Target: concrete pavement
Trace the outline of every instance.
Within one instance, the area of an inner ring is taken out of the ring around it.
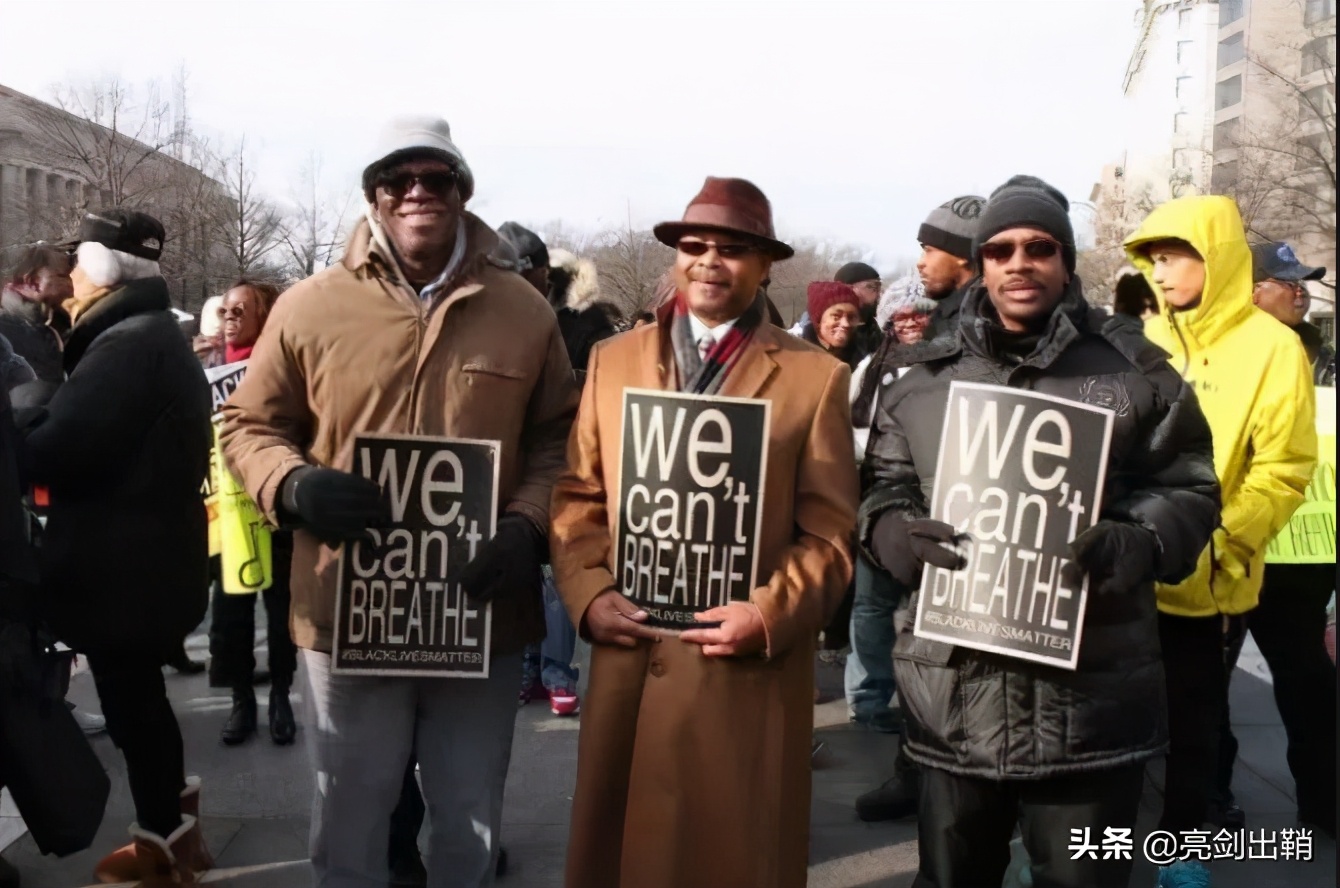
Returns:
[[[242,747],[221,747],[217,735],[231,705],[225,691],[208,689],[206,678],[169,675],[168,684],[185,738],[189,771],[203,776],[203,824],[220,869],[211,875],[208,883],[233,888],[305,888],[311,883],[305,859],[312,783],[301,732],[295,747],[276,748],[265,733]],[[853,799],[886,778],[895,738],[853,728],[846,722],[839,669],[821,665],[819,682],[827,700],[816,707],[816,735],[827,744],[817,759],[813,786],[810,885],[816,888],[907,888],[917,866],[916,821],[864,825],[853,815]],[[501,885],[558,888],[560,884],[572,791],[579,720],[553,718],[546,707],[536,703],[519,711],[503,832],[512,867]],[[1248,648],[1233,684],[1233,713],[1242,747],[1235,788],[1252,830],[1293,826],[1292,782],[1285,763],[1283,734],[1268,683],[1260,677],[1259,658]],[[123,842],[133,814],[122,759],[105,735],[93,743],[111,775],[113,787],[102,829],[91,849],[65,859],[41,858],[29,836],[18,839],[4,855],[22,871],[25,888],[73,888],[89,884],[95,860]],[[1221,888],[1319,888],[1336,884],[1335,843],[1318,836],[1314,862],[1220,861],[1209,864]],[[1152,829],[1160,804],[1161,766],[1150,766],[1137,835]],[[76,675],[71,696],[80,706],[99,709],[90,677]],[[1155,867],[1138,859],[1131,886],[1154,886]],[[195,657],[203,659],[204,637],[198,634],[188,643]],[[265,689],[260,689],[263,724]]]

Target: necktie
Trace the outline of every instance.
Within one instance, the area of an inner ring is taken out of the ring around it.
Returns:
[[[704,333],[698,340],[697,344],[701,360],[706,361],[709,352],[715,343],[715,340],[710,333]]]

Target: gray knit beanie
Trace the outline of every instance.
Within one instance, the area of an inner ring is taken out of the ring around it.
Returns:
[[[998,233],[1011,228],[1024,227],[1038,228],[1054,237],[1061,245],[1067,271],[1074,273],[1076,258],[1075,238],[1069,214],[1068,199],[1055,187],[1036,177],[1025,175],[1015,175],[994,191],[981,213],[973,248],[973,257],[977,256],[983,243]]]
[[[979,216],[986,202],[985,198],[972,195],[955,197],[933,210],[919,229],[918,242],[941,250],[962,259],[969,260],[973,258],[973,241],[977,228]]]

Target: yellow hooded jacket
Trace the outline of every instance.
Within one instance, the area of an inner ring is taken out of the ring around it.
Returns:
[[[1192,576],[1178,585],[1157,587],[1158,608],[1165,613],[1189,617],[1245,613],[1258,604],[1266,546],[1302,502],[1317,458],[1314,393],[1310,368],[1299,338],[1293,331],[1253,305],[1251,257],[1238,207],[1229,197],[1197,196],[1175,199],[1156,208],[1125,244],[1128,255],[1149,281],[1158,298],[1161,314],[1146,321],[1146,336],[1171,354],[1170,362],[1193,387],[1212,430],[1215,468],[1222,490],[1221,523]],[[1152,264],[1139,247],[1168,238],[1190,243],[1205,260],[1205,286],[1198,308],[1173,313],[1152,276]]]

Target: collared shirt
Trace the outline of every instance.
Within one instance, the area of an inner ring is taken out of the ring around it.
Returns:
[[[690,311],[689,318],[692,334],[695,342],[700,342],[705,334],[711,336],[714,342],[720,342],[739,319],[723,322],[714,327],[710,327]]]
[[[443,272],[420,291],[418,295],[424,303],[431,304],[434,298],[454,275],[459,268],[464,258],[466,246],[467,234],[464,215],[458,221],[455,243],[453,251]]]

